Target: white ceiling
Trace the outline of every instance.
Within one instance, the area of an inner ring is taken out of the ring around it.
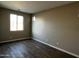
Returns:
[[[59,6],[61,6],[67,4],[72,3],[72,1],[0,1],[0,7],[2,7],[14,10],[20,10],[22,12],[31,13],[35,13],[46,10],[52,8]]]

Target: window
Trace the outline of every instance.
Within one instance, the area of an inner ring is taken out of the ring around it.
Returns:
[[[23,27],[23,16],[18,15],[14,14],[10,14],[10,31],[23,31],[24,30]]]

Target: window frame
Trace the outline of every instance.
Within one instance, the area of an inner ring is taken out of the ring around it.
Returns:
[[[11,13],[10,16],[10,32],[22,31],[24,31],[24,16],[20,15]],[[11,15],[16,15],[16,30],[12,30],[11,27]],[[19,24],[18,23],[19,19],[17,18],[20,16],[23,18],[22,21],[22,29],[19,29],[18,26]]]

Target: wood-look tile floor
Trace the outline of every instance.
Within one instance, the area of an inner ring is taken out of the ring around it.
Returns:
[[[60,51],[55,49],[43,44],[33,40],[22,40],[20,41],[10,42],[8,43],[0,44],[0,58],[75,58],[75,57]]]

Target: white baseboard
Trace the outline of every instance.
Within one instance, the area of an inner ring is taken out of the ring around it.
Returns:
[[[65,50],[58,47],[56,47],[47,43],[41,41],[37,39],[32,38],[35,40],[44,44],[56,49],[66,53],[74,56],[79,58],[79,55],[73,53]]]
[[[13,39],[5,41],[1,41],[0,43],[4,43],[11,42],[19,40],[30,39],[31,39],[31,37],[27,37],[25,38]]]

